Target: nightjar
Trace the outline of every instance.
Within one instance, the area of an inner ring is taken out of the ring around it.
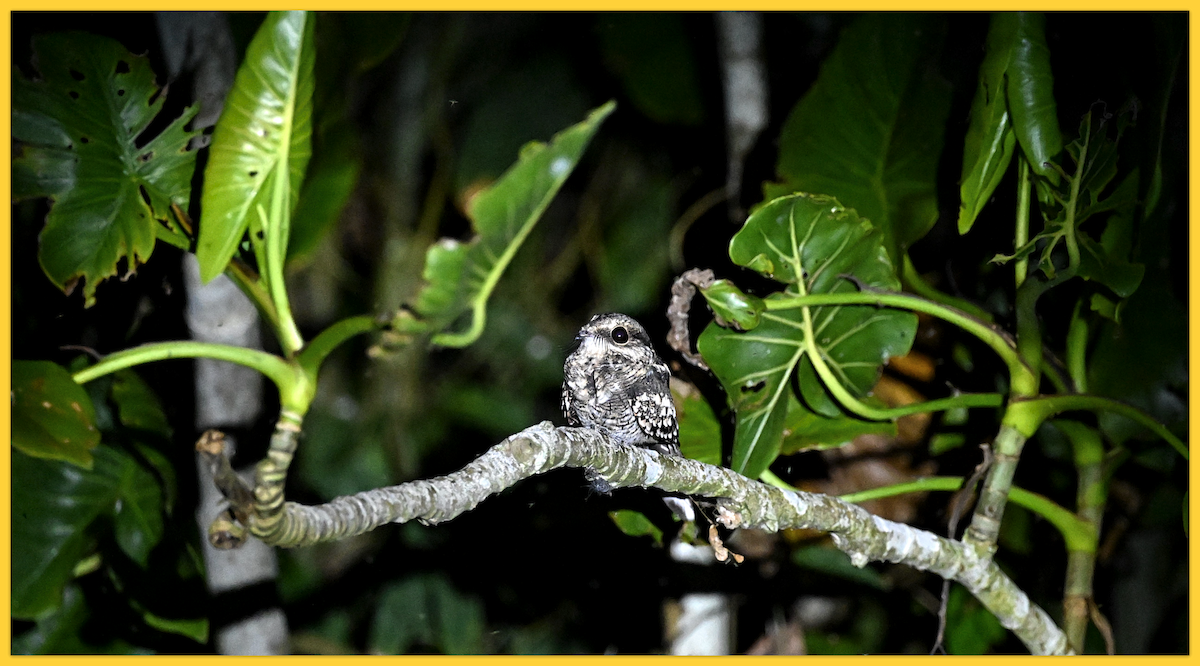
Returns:
[[[655,352],[643,327],[635,319],[619,313],[596,314],[577,334],[564,366],[564,380],[562,390],[562,409],[569,425],[593,428],[602,432],[621,443],[650,448],[667,455],[680,455],[677,417],[669,386],[670,370]]]

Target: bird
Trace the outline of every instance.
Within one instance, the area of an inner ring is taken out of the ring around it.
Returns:
[[[680,456],[677,415],[669,386],[670,370],[656,353],[644,328],[633,318],[620,313],[595,314],[577,333],[564,363],[564,379],[562,387],[562,410],[569,425],[586,427],[600,431],[619,443],[652,449],[664,455]]]

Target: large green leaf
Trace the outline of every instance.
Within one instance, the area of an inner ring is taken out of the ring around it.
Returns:
[[[426,283],[418,294],[413,309],[420,320],[403,313],[393,324],[402,333],[434,333],[433,343],[446,346],[466,346],[478,338],[485,326],[487,301],[503,272],[563,183],[573,170],[600,124],[616,107],[610,102],[591,112],[586,120],[557,134],[549,145],[533,142],[522,148],[518,161],[491,186],[470,200],[467,209],[477,236],[467,243],[445,238],[431,246],[427,253],[423,277]],[[468,310],[471,314],[471,324],[462,332],[443,332]]]
[[[895,421],[871,421],[843,416],[829,417],[818,414],[807,408],[796,399],[794,395],[789,395],[789,402],[783,426],[783,437],[780,453],[785,455],[805,451],[838,448],[849,443],[857,436],[867,434],[881,434],[895,436],[898,430]]]
[[[86,307],[94,304],[97,284],[116,273],[123,259],[131,271],[149,259],[157,237],[185,248],[189,242],[172,217],[171,204],[187,207],[195,157],[187,145],[195,133],[184,128],[199,109],[191,106],[154,137],[145,134],[162,109],[166,95],[157,85],[148,58],[131,54],[115,40],[85,33],[55,33],[36,36],[32,44],[41,80],[28,81],[14,68],[12,130],[16,150],[13,162],[13,198],[48,196],[54,201],[40,239],[39,260],[49,280],[69,294],[82,278]]]
[[[958,228],[960,234],[966,234],[1007,170],[1016,147],[1016,138],[1008,108],[1006,89],[1007,81],[1006,76],[1014,47],[1013,39],[1017,36],[1011,29],[1012,22],[995,15],[989,31],[985,55],[979,71],[979,78],[970,113],[970,123],[965,137],[962,172],[960,183],[960,204]]]
[[[959,234],[966,233],[1006,172],[1018,141],[1027,160],[1036,173],[1055,182],[1058,176],[1047,164],[1063,147],[1057,119],[1048,49],[1044,33],[1044,18],[1040,13],[1018,12],[999,12],[993,15],[987,39],[986,54],[980,68],[979,81],[971,111],[971,120],[965,140],[960,194],[961,200],[958,224]]]
[[[161,496],[156,494],[157,482],[128,455],[108,446],[95,448],[93,470],[82,470],[65,462],[33,458],[14,450],[12,454],[12,616],[26,619],[38,618],[56,609],[61,603],[64,586],[72,579],[74,567],[92,542],[85,529],[100,515],[113,515],[117,525],[117,539],[123,549],[140,562],[162,535],[161,513],[155,518],[152,514],[161,511]]]
[[[677,379],[672,379],[671,384],[672,395],[676,406],[679,431],[679,442],[682,455],[688,458],[714,465],[720,465],[722,457],[722,436],[721,427],[712,408],[701,393],[692,385]]]
[[[994,16],[992,31],[996,32],[996,44],[1011,44],[1008,67],[1006,94],[1015,132],[1023,153],[1035,172],[1054,181],[1058,178],[1047,164],[1062,149],[1062,138],[1058,123],[1049,50],[1045,39],[1044,18],[1040,13],[1018,12],[999,12]]]
[[[295,209],[311,150],[313,77],[313,18],[304,11],[270,12],[249,45],[214,132],[202,198],[203,213],[196,253],[204,282],[223,272],[249,227],[256,250],[261,242],[286,251],[289,219],[287,212]],[[276,186],[287,186],[280,228],[261,228],[263,221],[258,210],[271,211],[271,199]]]
[[[870,14],[860,17],[843,32],[836,48],[824,63],[817,81],[792,111],[782,130],[777,173],[781,183],[764,187],[768,199],[790,192],[801,191],[831,195],[882,228],[890,254],[898,259],[900,251],[925,235],[937,220],[936,173],[950,101],[950,85],[931,67],[943,43],[941,21],[930,15],[896,14]]]
[[[911,346],[916,330],[916,316],[910,313],[867,306],[826,306],[763,312],[760,325],[743,334],[711,323],[697,340],[698,348],[725,388],[737,416],[732,468],[755,477],[779,454],[789,402],[787,395],[794,377],[807,408],[830,418],[844,417],[807,360],[809,342],[805,314],[811,322],[812,343],[843,386],[859,397],[867,394],[877,381],[882,364],[890,357],[905,354]],[[882,232],[831,197],[801,193],[776,199],[755,211],[730,243],[731,260],[787,285],[785,296],[855,291],[856,287],[842,276],[851,275],[867,285],[898,290],[900,281],[886,251]]]
[[[96,414],[93,404],[86,391],[72,379],[71,375],[59,365],[46,361],[13,361],[12,366],[11,400],[12,416],[12,446],[31,456],[42,458],[64,460],[84,468],[92,468],[92,450],[99,444],[101,435],[96,425]]]
[[[444,577],[428,574],[420,574],[385,585],[379,598],[368,641],[373,652],[387,654],[403,654],[415,646],[436,649],[445,654],[478,654],[482,652],[485,624],[484,607],[478,599],[459,593]]]

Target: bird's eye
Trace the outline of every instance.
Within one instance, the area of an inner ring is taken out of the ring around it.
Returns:
[[[614,342],[622,345],[628,342],[629,338],[628,331],[623,327],[619,326],[613,329],[611,333],[611,337]]]

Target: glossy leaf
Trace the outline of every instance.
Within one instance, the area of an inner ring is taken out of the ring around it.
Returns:
[[[831,195],[883,229],[892,258],[928,232],[938,217],[935,179],[950,99],[950,87],[931,66],[942,48],[942,26],[934,16],[911,14],[870,14],[861,16],[843,32],[836,48],[824,63],[817,81],[791,112],[782,130],[777,173],[781,183],[764,187],[768,198],[799,191]]]
[[[616,106],[610,102],[593,111],[586,120],[561,132],[549,144],[529,143],[522,149],[518,161],[494,184],[471,199],[467,209],[477,236],[467,243],[445,238],[433,245],[427,253],[423,277],[426,283],[417,296],[414,309],[420,319],[400,317],[392,324],[400,331],[410,333],[431,332],[435,344],[456,347],[469,345],[481,335],[486,321],[487,301],[503,272],[563,183],[573,170],[600,124]],[[471,322],[464,331],[443,332],[462,315],[471,312]]]
[[[96,413],[92,402],[84,388],[77,384],[66,370],[55,363],[44,361],[13,361],[11,392],[12,424],[12,446],[28,455],[41,458],[63,460],[86,469],[92,467],[92,451],[99,444],[101,436],[96,424]]]
[[[1015,35],[1010,28],[1010,21],[994,18],[989,31],[985,55],[979,71],[979,78],[970,113],[970,122],[965,137],[962,172],[960,183],[960,206],[958,222],[958,232],[963,235],[969,231],[975,219],[1008,169],[1017,142],[1008,107],[1007,89],[1007,75],[1014,45],[1012,40]]]
[[[196,253],[200,265],[201,279],[206,282],[223,272],[249,227],[253,241],[287,247],[289,217],[282,215],[283,228],[258,229],[262,222],[257,207],[269,211],[272,192],[278,178],[287,178],[286,211],[295,210],[311,151],[313,76],[313,18],[304,11],[270,12],[250,43],[213,135],[201,204],[203,211]],[[257,238],[257,231],[263,231],[263,238]]]
[[[993,15],[992,31],[997,45],[1010,44],[1011,48],[1006,76],[1008,81],[1006,91],[1009,108],[1018,141],[1025,156],[1034,172],[1057,183],[1057,174],[1047,165],[1062,149],[1062,136],[1058,124],[1049,49],[1046,43],[1043,14],[1030,12],[999,12]],[[994,43],[990,33],[989,44]]]
[[[721,279],[715,281],[708,287],[699,290],[716,316],[740,330],[746,331],[754,329],[761,321],[762,315],[765,310],[765,305],[762,299],[742,292],[735,284],[727,280]]]
[[[98,283],[116,274],[123,259],[131,271],[150,258],[157,237],[186,248],[190,242],[174,220],[170,205],[188,206],[195,155],[187,146],[195,133],[185,128],[199,109],[192,105],[156,135],[146,135],[148,127],[160,116],[166,92],[157,86],[148,58],[131,54],[116,40],[85,33],[53,33],[34,37],[34,57],[42,78],[31,82],[13,71],[13,138],[16,142],[13,164],[13,198],[49,197],[54,201],[40,239],[39,262],[51,282],[68,293],[83,279],[85,306],[93,306]]]
[[[870,434],[896,435],[897,427],[895,421],[870,421],[847,416],[829,417],[820,415],[808,408],[796,399],[794,395],[789,395],[788,407],[784,422],[780,454],[786,455],[804,451],[833,449],[846,445],[859,435]]]
[[[148,567],[150,551],[160,540],[164,531],[163,512],[163,489],[156,477],[132,458],[122,453],[117,458],[117,464],[105,469],[115,487],[118,499],[114,507],[114,537],[122,551],[143,568]]]
[[[711,323],[697,339],[697,348],[725,389],[730,406],[735,412],[735,436],[730,468],[755,479],[779,455],[791,381],[797,363],[804,354],[803,343],[797,339],[802,313],[799,309],[765,315],[762,323],[753,331],[741,333]]]
[[[814,345],[840,381],[853,395],[864,396],[874,385],[887,358],[907,353],[915,335],[916,317],[910,313],[867,306],[825,306],[763,313],[761,325],[743,334],[711,323],[697,340],[698,349],[723,384],[737,416],[732,469],[756,477],[778,456],[788,404],[787,394],[794,376],[810,409],[830,417],[843,416],[807,360],[806,313],[811,319]],[[865,284],[897,290],[900,282],[883,244],[882,232],[830,197],[798,194],[776,199],[754,212],[730,243],[730,259],[789,286],[787,294],[798,295],[856,291],[856,287],[842,275],[852,275]]]
[[[663,534],[662,530],[655,525],[642,513],[634,510],[611,510],[608,515],[615,525],[626,535],[635,537],[642,536],[649,536],[661,547]]]
[[[85,529],[100,515],[114,516],[118,526],[117,537],[122,549],[141,561],[162,534],[161,513],[155,518],[151,514],[162,509],[154,497],[158,482],[126,454],[107,446],[95,448],[93,469],[85,471],[63,462],[33,458],[14,450],[12,456],[12,616],[35,620],[60,606],[64,586],[72,579],[74,566],[92,543]]]
[[[671,384],[672,394],[676,408],[679,428],[679,438],[681,453],[685,457],[714,465],[720,465],[722,458],[722,436],[721,427],[712,408],[701,393],[692,385],[672,377]]]

